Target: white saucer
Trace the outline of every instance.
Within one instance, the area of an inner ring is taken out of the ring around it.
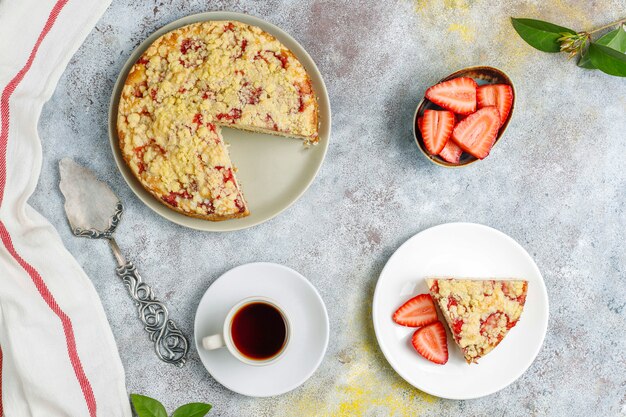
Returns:
[[[285,266],[269,263],[249,263],[235,268],[225,273],[210,286],[199,303],[195,318],[194,333],[195,344],[202,362],[213,378],[232,391],[248,396],[263,397],[279,395],[295,389],[307,380],[319,366],[325,354],[329,338],[329,324],[327,312],[323,301],[317,291],[307,279],[297,272]],[[224,348],[208,352],[202,348],[201,339],[206,336],[221,332],[225,318],[231,307],[241,300],[252,296],[263,296],[275,300],[288,315],[292,329],[289,343],[282,357],[277,362],[264,366],[247,365],[239,361]]]
[[[428,229],[408,239],[390,258],[380,276],[373,299],[373,320],[377,339],[383,353],[393,368],[410,384],[423,391],[435,396],[452,399],[468,399],[482,397],[501,390],[521,376],[531,364],[541,348],[547,329],[549,310],[547,293],[541,273],[530,255],[513,239],[501,232],[483,225],[468,223],[448,223]],[[444,365],[437,365],[428,361],[415,352],[410,340],[415,329],[399,326],[392,321],[392,315],[399,306],[414,295],[428,292],[424,277],[443,276],[466,278],[521,278],[529,281],[527,298],[522,316],[519,322],[496,348],[476,364],[467,365],[448,330],[449,362]]]

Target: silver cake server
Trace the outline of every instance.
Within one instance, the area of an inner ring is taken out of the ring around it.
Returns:
[[[94,173],[66,157],[59,164],[61,181],[60,188],[65,198],[65,210],[73,235],[94,239],[103,238],[108,240],[118,264],[116,272],[126,286],[138,309],[139,316],[154,345],[156,353],[162,361],[181,367],[185,363],[188,350],[188,341],[169,317],[166,307],[154,297],[152,290],[141,278],[132,262],[126,260],[113,237],[113,233],[120,221],[123,209],[121,202],[108,185],[98,180]]]

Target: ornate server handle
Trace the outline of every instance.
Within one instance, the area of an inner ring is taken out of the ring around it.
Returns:
[[[156,354],[162,361],[181,367],[185,364],[188,350],[188,341],[169,317],[169,314],[164,304],[155,299],[152,289],[143,281],[132,262],[126,262],[122,256],[114,240],[110,239],[111,246],[120,266],[116,270],[117,275],[122,279],[137,306],[140,318],[154,343]]]

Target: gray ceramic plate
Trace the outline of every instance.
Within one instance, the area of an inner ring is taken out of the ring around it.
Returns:
[[[122,175],[137,197],[158,214],[171,221],[184,226],[200,230],[219,232],[238,230],[258,225],[276,216],[293,204],[306,190],[313,181],[323,162],[328,147],[331,128],[331,113],[328,95],[322,76],[311,57],[295,39],[277,27],[256,17],[232,12],[208,12],[185,17],[168,24],[151,35],[135,49],[121,71],[114,88],[109,110],[109,136],[114,157]],[[223,128],[223,135],[229,147],[231,159],[238,169],[237,176],[241,184],[251,212],[248,217],[218,222],[212,222],[185,216],[170,209],[158,201],[142,187],[125,163],[119,149],[116,125],[117,111],[120,93],[130,68],[143,52],[160,36],[177,28],[196,22],[211,20],[234,20],[257,26],[274,36],[293,52],[307,70],[319,102],[319,144],[305,149],[301,140]]]

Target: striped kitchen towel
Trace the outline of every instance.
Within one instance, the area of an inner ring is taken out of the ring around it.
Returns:
[[[58,234],[50,223],[26,203],[36,186],[42,163],[42,151],[37,125],[42,106],[51,96],[68,62],[109,5],[111,0],[0,0],[0,308],[0,414],[9,417],[101,416],[112,417],[131,415],[120,357],[99,298],[89,279],[73,257],[64,247]]]

